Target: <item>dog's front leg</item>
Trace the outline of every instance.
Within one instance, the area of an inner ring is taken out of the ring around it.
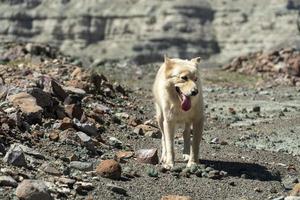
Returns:
[[[166,120],[165,119],[163,123],[164,129],[164,137],[165,141],[166,155],[166,163],[165,161],[164,166],[166,169],[170,169],[174,167],[174,138],[175,124],[172,122]]]
[[[185,126],[183,133],[184,144],[183,153],[183,157],[184,161],[188,161],[189,160],[190,148],[191,143],[190,141],[191,129],[191,125],[190,123],[186,123]]]
[[[193,134],[192,147],[190,151],[190,155],[189,160],[187,166],[187,167],[191,167],[193,165],[197,165],[199,162],[199,148],[200,142],[202,138],[203,126],[203,120],[200,120],[193,122]]]

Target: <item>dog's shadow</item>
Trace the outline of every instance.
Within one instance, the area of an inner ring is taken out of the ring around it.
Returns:
[[[257,164],[251,163],[231,162],[227,161],[209,160],[201,160],[200,163],[211,167],[217,170],[222,170],[227,172],[229,177],[230,176],[239,177],[243,177],[247,179],[250,179],[264,181],[281,181],[281,177],[279,172],[274,170],[273,172],[269,170],[264,166]]]

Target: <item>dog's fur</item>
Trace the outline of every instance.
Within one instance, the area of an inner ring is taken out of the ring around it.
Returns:
[[[174,167],[174,137],[176,125],[183,124],[185,128],[183,133],[184,143],[184,147],[183,154],[184,160],[188,161],[187,168],[199,162],[199,145],[202,137],[204,118],[204,114],[202,90],[198,65],[200,61],[200,57],[191,60],[171,59],[165,56],[165,59],[157,74],[153,87],[153,91],[156,109],[156,115],[159,127],[162,133],[162,149],[161,162],[165,168],[170,169]],[[183,98],[188,99],[183,107]],[[191,146],[191,132],[193,137]]]

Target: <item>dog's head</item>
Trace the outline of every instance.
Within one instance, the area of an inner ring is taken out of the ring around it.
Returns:
[[[191,107],[191,98],[198,95],[200,88],[198,88],[199,74],[198,66],[202,58],[198,57],[190,60],[175,59],[171,59],[166,56],[165,57],[164,63],[165,67],[165,76],[172,90],[172,87],[176,92],[181,103],[181,106],[184,111],[188,111]]]

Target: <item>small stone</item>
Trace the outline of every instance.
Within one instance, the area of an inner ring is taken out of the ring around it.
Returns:
[[[83,114],[83,110],[80,105],[76,104],[69,104],[71,105],[66,105],[64,106],[65,112],[69,118],[73,119],[74,118],[78,119],[79,120],[81,119]]]
[[[32,124],[40,122],[42,118],[42,113],[43,109],[37,103],[35,98],[29,94],[24,92],[22,92],[17,94],[9,96],[8,99],[13,105],[20,108],[25,117],[25,119],[28,123]]]
[[[67,93],[71,93],[83,96],[87,93],[82,89],[73,87],[74,86],[68,86],[63,88]]]
[[[82,132],[77,132],[76,135],[78,136],[78,140],[81,145],[86,147],[89,151],[95,152],[96,150],[95,145],[94,147],[94,143],[91,137],[90,137],[86,134]]]
[[[116,153],[116,158],[117,156],[118,161],[122,161],[126,160],[130,158],[134,155],[134,152],[130,151],[120,151]]]
[[[260,192],[258,193],[262,192],[261,188],[257,187],[255,187],[254,190],[256,192]]]
[[[254,106],[252,110],[254,111],[252,112],[260,112],[261,109],[260,106],[256,106],[258,105]]]
[[[208,178],[213,179],[220,179],[221,178],[220,173],[218,170],[211,170],[213,171],[209,171],[208,176]]]
[[[170,169],[172,170],[169,171],[174,172],[180,173],[181,171],[182,173],[183,167],[177,166],[176,166]]]
[[[94,124],[90,123],[82,123],[77,119],[75,118],[73,121],[75,125],[75,128],[79,129],[78,130],[83,132],[89,135],[90,136],[96,136],[98,135],[98,131]]]
[[[68,95],[61,85],[59,83],[52,79],[50,83],[51,83],[51,92],[61,100],[64,101],[65,99]]]
[[[53,100],[50,94],[46,92],[39,88],[34,88],[28,91],[28,93],[34,97],[35,97],[36,101],[38,105],[44,108],[47,107],[52,107],[53,105]]]
[[[297,183],[293,188],[290,194],[290,196],[299,196],[300,198],[300,183]]]
[[[71,119],[67,117],[64,117],[62,121],[59,126],[59,129],[64,130],[71,128],[73,128],[73,123]]]
[[[122,170],[120,164],[116,161],[111,159],[109,160],[105,160],[101,161],[101,163],[97,166],[96,170],[97,174],[98,174],[102,177],[113,179],[117,180],[120,179]]]
[[[196,172],[198,169],[197,165],[193,165],[190,167],[190,171],[192,174],[196,173]]]
[[[143,135],[144,133],[143,134],[143,129],[140,127],[135,127],[133,131],[135,134],[139,135]]]
[[[124,195],[127,195],[127,191],[123,188],[116,185],[110,184],[105,185],[107,186],[108,190],[110,190],[116,193]]]
[[[137,126],[136,126],[134,130],[135,133],[140,135],[144,135],[148,137],[156,138],[160,138],[161,136],[160,130],[157,128],[149,125],[141,124]]]
[[[50,140],[54,141],[58,141],[59,139],[59,133],[56,131],[52,131],[54,132],[50,132],[49,136]]]
[[[49,163],[45,163],[41,165],[40,169],[45,172],[52,175],[58,176],[62,174],[59,170],[57,170],[55,166],[53,164]]]
[[[16,166],[22,167],[26,167],[27,165],[25,158],[24,152],[23,151],[20,147],[15,145],[11,145],[10,149],[7,152],[4,158],[3,157],[3,161],[9,164]]]
[[[166,195],[168,196],[164,196],[160,199],[163,200],[192,200],[192,198],[188,196],[184,196],[172,195]]]
[[[94,188],[93,184],[89,182],[79,182],[79,181],[75,183],[74,188],[77,193],[81,195],[87,195],[89,191],[93,190]]]
[[[147,168],[146,172],[147,170],[147,175],[150,177],[158,177],[158,171],[154,168],[149,168],[151,167]]]
[[[4,186],[17,187],[18,185],[17,181],[15,180],[10,176],[0,176],[0,186]]]
[[[37,180],[33,180],[25,179],[19,184],[16,190],[16,196],[21,199],[26,200],[35,200],[39,199],[46,200],[51,200],[53,199],[50,194],[47,187],[44,182],[45,181]]]
[[[234,181],[230,181],[229,184],[231,186],[236,186],[236,183]]]
[[[109,140],[109,144],[115,148],[117,148],[121,149],[122,147],[122,142],[116,138],[114,137],[110,137]]]
[[[74,184],[76,181],[73,179],[68,178],[64,177],[61,177],[57,180],[60,182],[64,184],[66,184],[71,188]]]
[[[70,162],[70,167],[76,169],[77,169],[81,171],[92,171],[93,169],[93,164],[89,162],[71,161],[73,162]]]
[[[152,165],[158,164],[158,158],[157,149],[141,149],[136,152],[137,161],[143,163],[154,164]]]

